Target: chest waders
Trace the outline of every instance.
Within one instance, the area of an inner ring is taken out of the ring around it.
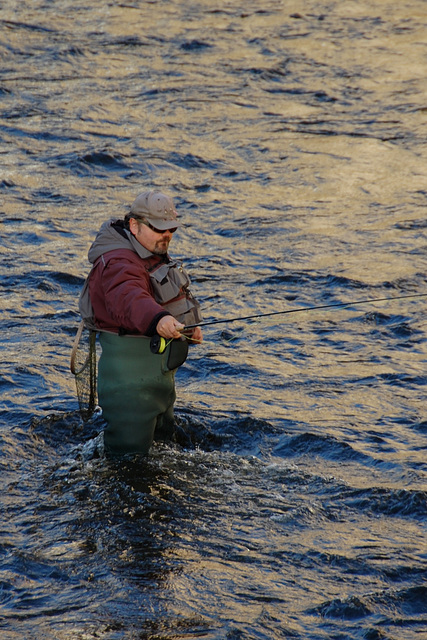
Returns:
[[[174,430],[175,375],[177,360],[171,362],[171,344],[167,346],[163,353],[153,353],[150,347],[150,338],[142,336],[121,336],[101,331],[99,336],[102,352],[99,360],[98,377],[98,397],[107,425],[104,435],[105,448],[107,455],[122,455],[128,453],[147,454],[154,439],[169,439],[173,436]]]

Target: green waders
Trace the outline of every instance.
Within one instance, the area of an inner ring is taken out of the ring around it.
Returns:
[[[150,349],[150,339],[143,336],[121,336],[101,331],[100,340],[102,350],[98,370],[98,398],[107,426],[103,436],[107,455],[120,455],[128,453],[147,454],[154,438],[167,439],[174,434],[174,418],[173,407],[176,396],[175,391],[175,369],[169,370],[167,364],[170,346],[161,354],[152,353]]]

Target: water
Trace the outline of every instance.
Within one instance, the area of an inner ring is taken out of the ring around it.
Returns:
[[[150,458],[111,463],[102,457],[100,415],[85,425],[80,421],[68,359],[78,322],[77,299],[88,268],[87,250],[103,220],[122,216],[138,191],[155,186],[173,195],[185,225],[173,238],[173,255],[184,259],[207,320],[375,298],[427,293],[425,80],[427,63],[427,6],[422,0],[339,2],[168,1],[105,3],[76,0],[3,0],[0,6],[0,183],[2,258],[0,269],[1,427],[0,631],[2,639],[272,639],[418,640],[427,637],[426,534],[426,331],[425,298],[402,299],[206,327],[204,345],[194,348],[177,377],[177,443],[154,445]]]

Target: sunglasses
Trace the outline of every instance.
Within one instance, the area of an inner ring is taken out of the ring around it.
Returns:
[[[177,227],[163,230],[158,229],[149,223],[148,222],[144,222],[152,231],[158,234],[163,234],[167,231],[169,231],[172,235],[177,229]]]
[[[148,227],[154,232],[158,234],[163,234],[167,231],[169,231],[172,235],[177,229],[177,227],[169,229],[163,230],[158,229],[152,225],[146,220],[142,218],[138,217],[134,217]]]

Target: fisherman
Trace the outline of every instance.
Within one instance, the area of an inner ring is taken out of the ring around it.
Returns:
[[[180,225],[173,200],[159,191],[147,191],[137,196],[123,220],[111,220],[104,223],[89,250],[88,259],[93,265],[82,292],[79,304],[80,312],[87,327],[98,332],[102,350],[98,368],[98,401],[107,425],[104,433],[105,453],[112,456],[133,453],[147,454],[154,439],[170,439],[174,434],[175,371],[186,359],[189,343],[199,343],[203,340],[200,326],[184,332],[185,326],[199,323],[201,318],[199,305],[189,290],[189,278],[185,270],[168,256],[168,250],[172,235]]]

